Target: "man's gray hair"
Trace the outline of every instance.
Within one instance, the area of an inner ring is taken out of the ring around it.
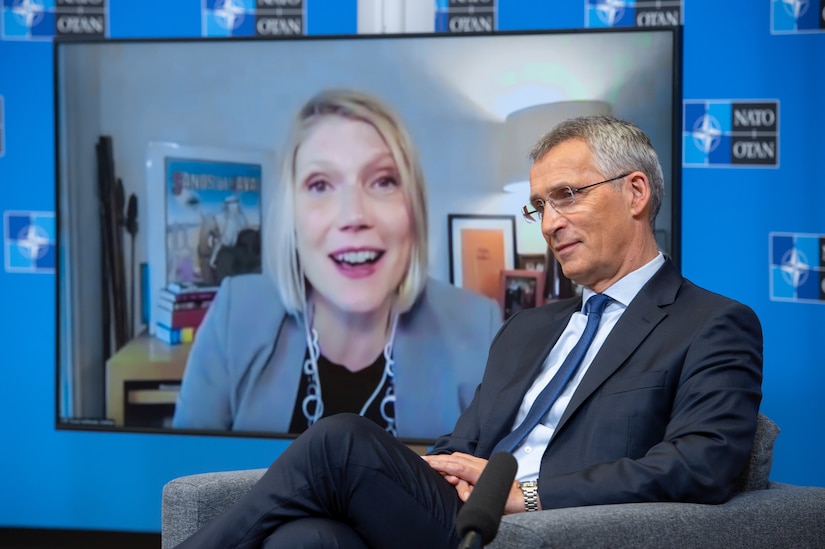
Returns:
[[[641,171],[646,175],[650,183],[651,193],[649,219],[651,228],[655,230],[655,220],[664,198],[664,179],[661,165],[655,150],[648,136],[638,127],[628,122],[609,116],[597,115],[568,119],[558,124],[548,133],[541,137],[531,150],[529,156],[533,162],[537,162],[556,146],[571,139],[583,139],[592,153],[595,166],[606,178],[615,177],[626,172]],[[619,186],[623,182],[619,181],[614,185]]]

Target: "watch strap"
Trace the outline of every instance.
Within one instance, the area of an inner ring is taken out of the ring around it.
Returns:
[[[538,502],[537,481],[529,481],[519,482],[517,485],[522,492],[524,498],[525,510],[528,512],[538,511]]]

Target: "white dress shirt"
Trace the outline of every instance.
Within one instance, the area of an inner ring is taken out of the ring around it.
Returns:
[[[518,464],[517,481],[534,480],[538,477],[542,456],[548,445],[562,416],[572,397],[607,337],[627,307],[641,289],[665,262],[661,251],[652,261],[622,278],[604,291],[613,300],[607,304],[594,339],[587,351],[581,364],[544,419],[536,426],[513,452]],[[584,305],[595,292],[588,288],[584,288],[582,297],[583,309],[573,314],[567,326],[545,360],[535,381],[525,395],[514,423],[513,430],[523,421],[541,391],[558,371],[564,360],[584,332],[587,318],[583,311]]]

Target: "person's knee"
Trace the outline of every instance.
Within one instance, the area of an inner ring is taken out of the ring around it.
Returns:
[[[383,431],[379,426],[372,421],[354,413],[341,413],[323,418],[314,424],[306,433],[312,436],[328,437],[353,436],[374,436],[379,432]]]
[[[394,438],[373,421],[352,413],[341,413],[321,419],[317,422],[292,444],[299,448],[312,460],[321,460],[330,466],[348,463],[350,459],[357,457],[360,461],[372,459],[377,450],[392,444]]]
[[[286,522],[274,531],[262,544],[262,549],[281,548],[299,549],[367,549],[367,545],[352,528],[345,524],[333,519],[318,517],[308,517]]]

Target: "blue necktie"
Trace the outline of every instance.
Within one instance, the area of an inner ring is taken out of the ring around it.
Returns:
[[[565,359],[559,370],[539,394],[522,423],[498,443],[490,454],[502,451],[512,453],[547,414],[555,401],[562,392],[582,361],[596,333],[604,309],[611,298],[603,294],[595,294],[590,297],[585,306],[585,312],[588,318],[583,334]]]

